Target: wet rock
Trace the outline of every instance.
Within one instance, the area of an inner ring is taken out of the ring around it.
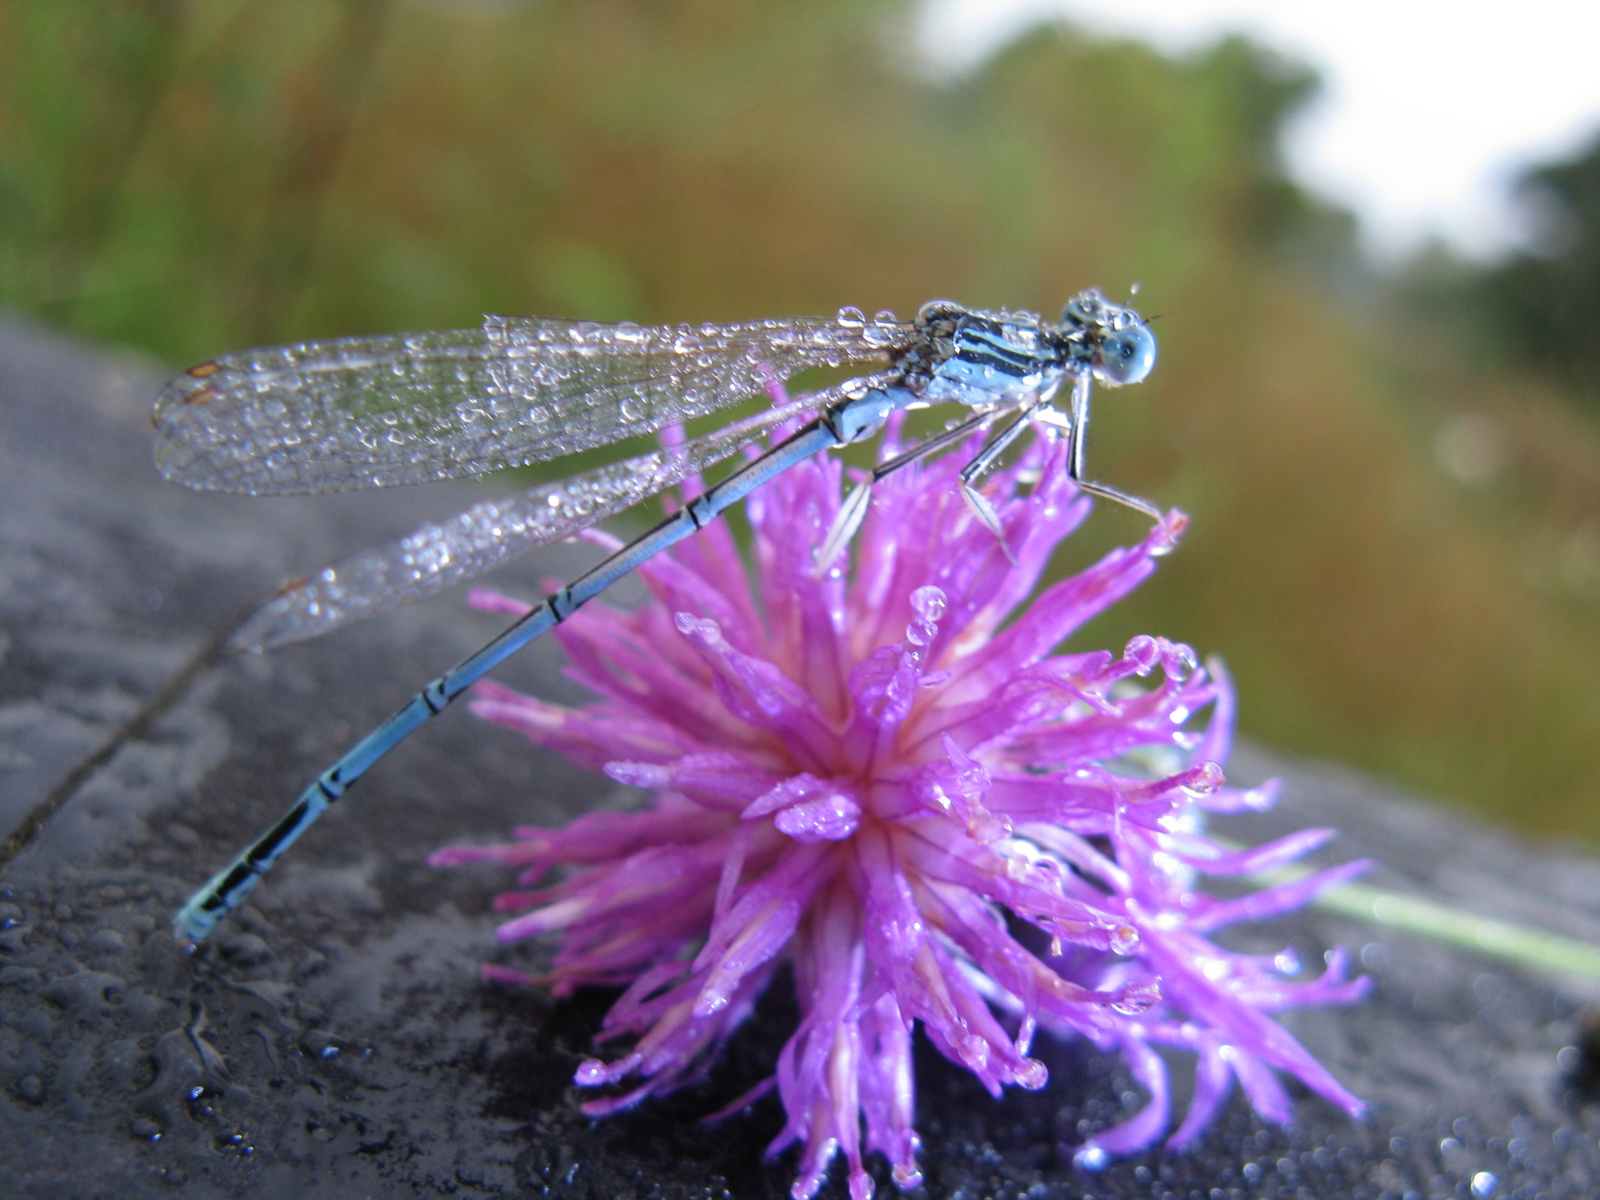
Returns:
[[[251,602],[285,578],[459,508],[479,491],[468,485],[311,499],[256,500],[191,494],[159,482],[148,465],[150,372],[20,325],[0,323],[0,837],[13,837],[0,901],[0,1197],[303,1196],[785,1197],[794,1171],[791,1157],[761,1158],[782,1120],[770,1097],[712,1127],[700,1121],[764,1077],[794,1019],[793,1004],[770,996],[701,1085],[600,1123],[576,1113],[570,1081],[609,998],[586,993],[567,1000],[480,983],[477,964],[494,953],[491,874],[436,876],[421,864],[440,843],[499,837],[513,824],[556,823],[611,797],[611,785],[448,712],[383,764],[306,837],[213,944],[189,951],[166,932],[175,906],[351,740],[496,627],[452,596],[254,660],[215,658],[206,649]],[[1086,1177],[1072,1168],[1069,1149],[1140,1102],[1121,1064],[1077,1044],[1037,1043],[1053,1077],[1044,1090],[992,1099],[967,1075],[920,1047],[918,1109],[927,1197],[1537,1195],[1585,1200],[1600,1190],[1600,1107],[1593,1100],[1591,988],[1523,974],[1449,947],[1311,912],[1240,936],[1240,948],[1294,946],[1309,964],[1336,942],[1351,945],[1377,984],[1362,1008],[1290,1015],[1293,1031],[1373,1108],[1357,1123],[1302,1095],[1292,1129],[1266,1127],[1236,1098],[1194,1152],[1144,1155]],[[1341,826],[1340,856],[1374,855],[1387,865],[1376,881],[1580,938],[1600,941],[1600,865],[1536,850],[1332,770],[1283,763],[1246,746],[1233,765],[1236,780],[1286,775],[1284,810],[1234,822],[1227,833],[1257,840],[1309,823]],[[553,646],[537,644],[500,673],[518,687],[570,699]],[[521,577],[570,574],[585,548],[558,547]]]

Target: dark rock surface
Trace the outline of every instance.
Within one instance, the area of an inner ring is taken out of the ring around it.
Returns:
[[[621,791],[452,710],[406,744],[312,832],[208,947],[187,956],[166,931],[172,909],[321,766],[424,679],[497,628],[452,596],[260,659],[214,658],[209,649],[246,607],[286,576],[461,505],[471,486],[305,500],[253,500],[190,494],[161,483],[147,464],[150,372],[14,323],[0,323],[0,838],[0,1198],[282,1196],[783,1197],[793,1173],[790,1156],[763,1164],[760,1150],[780,1125],[773,1099],[713,1127],[699,1121],[767,1073],[790,1014],[779,988],[705,1083],[628,1115],[593,1124],[578,1114],[569,1080],[607,1003],[603,995],[567,1001],[480,984],[476,965],[497,952],[485,903],[499,881],[487,873],[429,871],[424,856],[444,842],[499,836],[513,823],[551,823],[599,803],[627,803]],[[1358,949],[1378,988],[1360,1009],[1291,1014],[1287,1022],[1373,1109],[1358,1123],[1307,1097],[1292,1130],[1263,1126],[1236,1100],[1195,1153],[1138,1157],[1092,1177],[1073,1171],[1068,1148],[1137,1100],[1121,1067],[1078,1046],[1041,1047],[1054,1076],[1046,1090],[992,1101],[964,1074],[924,1051],[918,1064],[928,1197],[1600,1196],[1600,1108],[1584,1091],[1575,1017],[1592,996],[1583,984],[1532,977],[1457,950],[1315,913],[1246,934],[1240,945],[1296,945],[1310,962],[1336,941]],[[1282,810],[1224,830],[1251,839],[1310,822],[1343,828],[1334,858],[1370,854],[1388,864],[1374,879],[1482,913],[1600,942],[1600,863],[1533,849],[1336,772],[1287,765],[1247,748],[1234,760],[1234,777],[1287,776]],[[553,698],[571,699],[550,646],[536,644],[500,676]],[[582,551],[560,547],[517,578],[569,573]]]

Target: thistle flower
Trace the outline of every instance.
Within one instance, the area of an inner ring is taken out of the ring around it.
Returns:
[[[1186,518],[1175,511],[1142,542],[1032,596],[1053,548],[1082,522],[1090,504],[1066,478],[1063,443],[1044,436],[984,487],[1004,526],[1004,545],[961,501],[956,478],[963,454],[895,474],[879,485],[853,555],[819,574],[813,558],[840,506],[840,465],[820,458],[792,469],[748,500],[753,566],[747,571],[728,528],[718,523],[640,569],[654,600],[634,612],[589,605],[559,628],[571,675],[601,699],[574,710],[490,684],[479,685],[473,711],[655,797],[644,812],[590,812],[561,829],[518,828],[510,845],[442,849],[435,865],[491,861],[520,867],[522,889],[499,897],[502,942],[559,931],[559,948],[542,976],[486,967],[489,978],[545,983],[559,996],[583,985],[623,986],[599,1038],[632,1042],[617,1058],[583,1062],[576,1083],[625,1089],[583,1106],[590,1116],[616,1112],[697,1078],[784,961],[791,965],[801,1017],[770,1078],[727,1112],[775,1086],[788,1117],[769,1154],[799,1144],[796,1200],[814,1196],[837,1153],[845,1157],[853,1200],[873,1194],[863,1153],[881,1151],[903,1189],[920,1182],[913,1114],[912,1026],[997,1095],[1006,1084],[1042,1088],[1048,1072],[1028,1051],[1038,1028],[1120,1052],[1151,1098],[1141,1111],[1076,1150],[1088,1169],[1154,1144],[1168,1126],[1168,1080],[1156,1045],[1186,1047],[1199,1055],[1194,1100],[1168,1146],[1191,1144],[1220,1106],[1235,1076],[1261,1116],[1286,1123],[1292,1105],[1275,1072],[1287,1073],[1354,1115],[1361,1104],[1267,1014],[1294,1005],[1351,1002],[1365,990],[1336,952],[1321,978],[1298,982],[1293,961],[1227,952],[1207,938],[1222,925],[1277,915],[1362,868],[1358,863],[1226,901],[1193,890],[1196,873],[1243,875],[1283,863],[1324,844],[1332,831],[1308,830],[1251,851],[1226,850],[1202,834],[1196,814],[1270,805],[1273,791],[1223,788],[1233,698],[1221,670],[1200,668],[1187,646],[1137,636],[1122,653],[1051,654],[1066,636],[1139,584],[1178,537]],[[477,606],[521,613],[525,604],[477,591]],[[1154,777],[1129,765],[1164,755],[1171,766]],[[1203,733],[1184,728],[1207,705],[1213,712]]]

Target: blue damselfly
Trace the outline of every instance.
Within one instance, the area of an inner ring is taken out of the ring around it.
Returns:
[[[349,559],[279,591],[231,636],[232,649],[256,650],[321,634],[342,624],[434,593],[534,548],[565,538],[701,472],[785,423],[810,416],[800,427],[552,596],[475,653],[435,679],[310,784],[286,813],[193,896],[174,918],[177,935],[198,941],[237,904],[295,839],[382,756],[492,668],[644,561],[692,533],[776,474],[813,454],[871,437],[895,411],[951,401],[971,410],[940,433],[874,468],[843,504],[817,565],[825,570],[865,517],[874,481],[999,421],[1000,427],[960,474],[963,493],[979,518],[999,535],[999,518],[975,484],[1031,423],[1068,438],[1067,468],[1083,490],[1163,519],[1151,503],[1081,477],[1091,382],[1122,385],[1144,379],[1155,361],[1155,340],[1140,315],[1090,289],[1070,301],[1055,324],[1025,312],[985,312],[941,300],[925,304],[911,323],[843,308],[835,317],[655,327],[490,316],[477,330],[343,339],[227,354],[175,377],[155,402],[156,464],[167,478],[196,488],[257,494],[320,493],[482,474],[616,443],[721,411],[806,368],[878,363],[879,369],[694,438],[504,499],[490,499],[447,521]]]

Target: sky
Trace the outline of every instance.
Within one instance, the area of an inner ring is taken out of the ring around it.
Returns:
[[[1368,248],[1392,260],[1437,235],[1466,255],[1490,260],[1520,243],[1528,231],[1512,198],[1512,183],[1526,166],[1578,152],[1600,131],[1600,6],[1591,0],[1281,0],[925,0],[919,47],[937,70],[962,71],[1036,23],[1065,17],[1093,31],[1141,38],[1174,55],[1194,51],[1233,31],[1313,65],[1324,79],[1321,95],[1286,131],[1285,152],[1298,181],[1357,212]]]

